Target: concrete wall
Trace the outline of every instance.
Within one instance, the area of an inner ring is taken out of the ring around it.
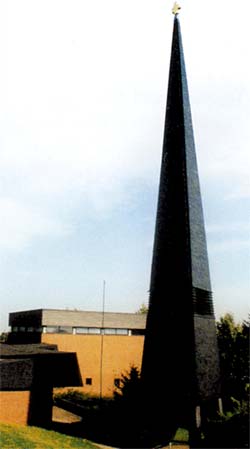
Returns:
[[[0,421],[7,423],[14,423],[24,425],[28,424],[29,413],[30,395],[30,391],[0,391]]]
[[[102,396],[112,396],[114,389],[114,379],[118,378],[133,365],[140,369],[141,366],[144,336],[138,336],[84,335],[48,334],[42,334],[42,343],[58,344],[58,351],[63,351],[76,352],[79,366],[84,386],[82,391],[99,396],[101,388],[100,376],[101,366],[101,348],[103,343],[102,360]],[[86,385],[86,378],[92,379],[92,385]]]

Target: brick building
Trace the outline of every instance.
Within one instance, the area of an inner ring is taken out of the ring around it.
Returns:
[[[0,345],[0,421],[25,425],[27,424],[46,427],[50,426],[52,415],[52,402],[53,388],[69,386],[74,387],[83,385],[82,383],[75,353],[63,352],[58,351],[56,345],[35,344],[15,345],[10,345],[4,343]]]
[[[142,353],[143,349],[146,315],[130,313],[92,312],[88,311],[70,310],[40,309],[11,313],[9,317],[10,332],[8,342],[14,344],[37,343],[55,344],[60,351],[76,353],[83,384],[83,391],[91,394],[105,396],[112,396],[115,386],[119,385],[121,374],[129,370],[132,365],[141,368]]]

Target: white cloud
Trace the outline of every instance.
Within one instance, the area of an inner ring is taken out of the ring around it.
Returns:
[[[144,183],[156,190],[159,176],[172,28],[171,2],[144,0],[91,0],[46,0],[39,2],[32,0],[9,0],[0,4],[0,147],[0,207],[2,219],[0,225],[0,245],[2,249],[20,251],[40,239],[65,237],[76,231],[76,215],[87,220],[89,211],[94,219],[100,220],[118,206],[123,205],[126,210],[135,187]],[[248,124],[250,113],[249,66],[249,0],[223,0],[191,1],[183,3],[180,18],[192,109],[200,177],[208,207],[208,222],[216,224],[208,228],[209,248],[217,270],[221,258],[224,272],[225,261],[235,254],[239,255],[247,243],[245,235],[244,210],[238,201],[248,196],[250,128]],[[8,276],[12,280],[15,269],[11,263]],[[21,296],[16,291],[13,295],[14,301]],[[230,269],[226,279],[231,282]],[[241,268],[235,277],[241,278]],[[230,225],[237,217],[239,221]]]
[[[29,191],[59,193],[80,188],[87,190],[94,185],[96,194],[89,194],[94,198],[103,190],[104,184],[110,189],[110,178],[115,191],[119,177],[121,182],[130,178],[141,176],[146,178],[157,170],[160,159],[172,22],[167,6],[159,1],[153,4],[140,1],[123,3],[111,0],[104,4],[97,0],[90,4],[78,1],[69,4],[65,1],[44,2],[42,7],[38,3],[27,0],[21,3],[12,0],[8,9],[9,19],[7,25],[9,58],[4,60],[8,68],[8,83],[0,106],[4,111],[5,119],[1,125],[3,137],[2,171],[15,177],[22,176],[22,190],[26,184]],[[201,161],[201,176],[237,176],[237,181],[241,182],[242,173],[246,174],[246,159],[248,152],[246,148],[247,134],[243,135],[248,114],[244,112],[248,102],[244,90],[246,79],[238,63],[230,59],[231,53],[241,61],[247,44],[244,40],[239,48],[232,32],[227,30],[235,23],[234,9],[224,2],[219,6],[216,1],[203,4],[203,11],[206,21],[194,20],[199,4],[194,0],[183,8],[181,17],[189,81],[191,89],[198,154]],[[220,15],[223,10],[227,19],[223,25],[226,30],[218,41]],[[208,39],[206,27],[209,20],[214,24],[214,33],[210,32]],[[194,23],[192,34],[189,25],[191,19]],[[245,68],[247,58],[243,60]],[[225,59],[221,61],[222,52]]]
[[[235,284],[231,285],[219,283],[214,287],[215,294],[214,295],[214,299],[216,315],[217,319],[229,312],[233,314],[236,320],[240,322],[243,320],[247,320],[250,312],[249,303],[249,283],[244,285],[240,284],[236,285]]]
[[[71,227],[62,223],[57,219],[50,216],[42,215],[39,210],[36,210],[13,200],[6,198],[0,198],[1,221],[0,226],[0,247],[4,249],[13,250],[17,250],[19,251],[25,248],[34,238],[48,236],[52,236],[55,238],[66,236],[72,231]]]
[[[234,186],[234,187],[231,192],[230,192],[226,195],[225,199],[229,201],[234,200],[249,199],[250,197],[250,191],[249,172],[247,176],[246,174],[246,179],[244,179],[243,174],[242,172],[241,182],[236,186]],[[246,165],[247,167],[248,163],[246,160]]]
[[[218,252],[229,253],[234,254],[239,253],[243,250],[248,250],[249,252],[250,246],[250,239],[234,238],[229,238],[227,239],[223,239],[219,241],[213,242],[209,242],[209,251],[211,254],[214,253],[220,253]]]
[[[220,253],[230,254],[234,254],[234,255],[242,253],[244,251],[249,251],[250,247],[249,230],[249,222],[239,221],[233,222],[225,222],[210,224],[206,228],[208,240],[209,253],[213,254]]]
[[[229,222],[226,222],[222,223],[210,224],[206,226],[206,229],[209,234],[219,234],[224,233],[222,234],[245,232],[249,233],[249,223],[243,222],[233,222],[227,223]]]
[[[79,198],[95,211],[97,216],[127,200],[126,186],[138,179],[148,184],[158,184],[172,24],[171,7],[159,2],[128,1],[125,6],[121,1],[109,0],[105,5],[99,0],[89,3],[77,1],[70,4],[66,1],[45,1],[42,6],[30,0],[20,2],[11,0],[2,12],[2,29],[7,37],[8,55],[2,42],[2,59],[7,77],[0,85],[4,87],[0,104],[1,174],[0,188],[4,197],[8,197],[22,208],[36,199],[36,207],[40,207],[40,215],[53,220],[53,208],[57,209],[64,197]],[[203,11],[206,21],[194,19],[200,6],[196,0],[182,8],[181,22],[190,90],[201,179],[213,183],[223,182],[226,187],[225,195],[232,198],[246,190],[249,152],[246,143],[250,138],[247,124],[249,91],[246,78],[247,58],[242,58],[248,45],[244,39],[239,47],[231,29],[235,21],[234,8],[226,2],[204,2]],[[223,25],[224,33],[220,33],[220,13],[226,10],[227,19]],[[209,19],[213,23],[214,33],[208,23]],[[190,20],[193,24],[190,34]]]

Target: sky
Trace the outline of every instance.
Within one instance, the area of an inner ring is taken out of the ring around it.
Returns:
[[[0,4],[0,265],[1,331],[8,330],[8,314],[14,311],[41,308],[63,308],[101,311],[104,279],[106,283],[105,304],[106,311],[135,312],[148,299],[168,78],[173,23],[172,0],[21,0],[9,0]],[[193,121],[207,238],[210,270],[216,318],[230,311],[238,321],[246,319],[249,311],[250,286],[249,281],[250,253],[249,221],[250,115],[250,70],[249,53],[250,31],[250,0],[182,0],[180,18]]]

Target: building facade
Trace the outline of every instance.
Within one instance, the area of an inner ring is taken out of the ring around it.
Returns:
[[[56,344],[59,351],[76,352],[83,385],[82,390],[87,393],[99,396],[112,396],[115,389],[120,384],[121,374],[130,370],[131,366],[135,366],[140,369],[143,349],[146,315],[129,313],[96,312],[73,310],[38,309],[34,310],[11,313],[9,317],[10,332],[8,342],[14,344],[39,343]]]

